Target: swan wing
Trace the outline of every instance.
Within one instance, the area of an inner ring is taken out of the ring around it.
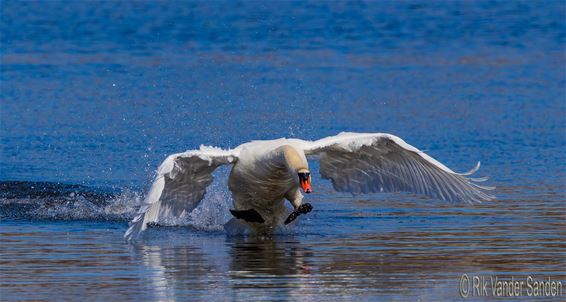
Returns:
[[[147,228],[148,223],[157,222],[168,217],[179,217],[184,213],[188,213],[198,206],[205,194],[206,188],[213,180],[212,172],[221,165],[232,164],[238,160],[237,150],[223,150],[219,148],[201,146],[199,150],[193,150],[182,153],[174,154],[166,158],[157,171],[157,175],[151,188],[136,216],[131,222],[129,227],[124,236],[129,242]]]
[[[490,195],[485,191],[495,189],[491,187],[481,186],[476,183],[484,181],[488,178],[473,178],[467,177],[479,169],[479,161],[474,169],[466,173],[456,173],[444,165],[418,149],[408,144],[400,138],[390,134],[380,133],[341,133],[336,136],[329,137],[312,142],[303,142],[305,154],[310,157],[318,157],[320,162],[320,172],[323,178],[330,180],[335,190],[342,192],[350,192],[354,194],[365,193],[390,192],[408,192],[450,201],[480,202],[495,199]]]

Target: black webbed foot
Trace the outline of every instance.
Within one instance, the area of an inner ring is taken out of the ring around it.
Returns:
[[[293,221],[299,216],[302,214],[306,214],[312,211],[313,208],[311,204],[309,203],[305,203],[300,206],[288,216],[284,223],[286,225]]]
[[[263,217],[254,209],[244,210],[238,211],[240,210],[234,210],[230,209],[231,214],[236,218],[245,220],[247,222],[260,223],[264,223],[265,221]]]

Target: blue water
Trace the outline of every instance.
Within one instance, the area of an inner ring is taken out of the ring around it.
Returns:
[[[565,281],[566,225],[566,3],[559,1],[205,2],[121,2],[53,1],[33,2],[1,1],[0,6],[0,261],[0,300],[90,297],[94,300],[236,300],[243,299],[288,300],[459,299],[458,284],[461,274],[535,275]],[[198,210],[184,226],[151,229],[136,245],[125,244],[121,237],[153,177],[155,169],[167,155],[206,145],[233,147],[250,140],[289,137],[316,139],[343,131],[388,132],[401,137],[459,172],[483,162],[479,174],[490,176],[498,200],[474,206],[447,203],[403,194],[357,196],[335,193],[329,183],[316,176],[317,165],[313,162],[315,192],[307,197],[315,208],[292,233],[272,238],[233,238],[224,234],[220,226],[229,218],[230,196],[224,185],[226,169],[217,172],[217,181]]]

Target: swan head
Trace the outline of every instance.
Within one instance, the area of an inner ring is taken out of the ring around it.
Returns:
[[[298,178],[295,178],[301,186],[305,193],[311,193],[312,189],[310,184],[311,180],[310,172],[308,168],[308,163],[304,154],[304,152],[298,150],[290,145],[285,145],[281,147],[287,167],[289,172],[298,174]]]
[[[300,169],[296,172],[298,172],[298,176],[299,182],[304,192],[308,194],[312,192],[310,171],[307,169]]]

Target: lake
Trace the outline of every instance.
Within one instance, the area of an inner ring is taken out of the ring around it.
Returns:
[[[566,4],[562,1],[526,1],[226,2],[4,1],[0,3],[0,300],[27,300],[172,300],[361,301],[386,300],[431,301],[464,299],[461,287],[463,276],[521,280],[552,280],[566,285]],[[221,168],[201,205],[185,220],[176,225],[149,228],[137,242],[129,244],[122,237],[154,177],[156,168],[167,155],[197,148],[202,144],[230,148],[250,140],[292,137],[314,140],[344,131],[393,133],[460,173],[482,161],[478,176],[489,176],[497,199],[479,204],[450,203],[404,193],[355,195],[334,192],[330,183],[319,176],[317,162],[311,162],[314,193],[305,197],[315,209],[301,218],[293,229],[269,237],[235,236],[224,233],[223,224],[230,219],[231,198],[226,186],[228,168]],[[479,293],[469,292],[466,300],[484,299]],[[526,288],[520,294],[528,300]]]

